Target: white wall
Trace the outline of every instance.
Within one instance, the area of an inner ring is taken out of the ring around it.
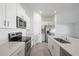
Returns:
[[[41,15],[39,13],[35,12],[33,12],[33,17],[32,22],[33,20],[32,26],[33,24],[33,30],[32,41],[32,45],[36,45],[34,44],[42,42],[41,33]]]
[[[33,17],[33,29],[34,33],[33,31],[34,35],[38,36],[37,37],[37,39],[35,39],[39,41],[37,42],[41,42],[42,38],[41,40],[41,15],[38,13],[34,12]]]
[[[41,33],[41,15],[35,12],[34,11],[33,18],[33,28],[34,34],[38,34]]]
[[[55,28],[56,29],[56,33],[54,34],[59,35],[64,35],[73,36],[74,34],[74,32],[75,28],[73,27],[75,27],[74,24],[57,24]]]
[[[57,24],[56,27],[56,33],[54,34],[59,35],[67,35],[72,37],[75,38],[79,39],[79,22],[75,23],[67,24]]]

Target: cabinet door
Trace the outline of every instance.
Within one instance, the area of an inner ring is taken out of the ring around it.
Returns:
[[[48,46],[50,51],[53,56],[59,56],[60,54],[60,46],[55,42],[53,38],[52,39],[48,37]]]
[[[48,47],[53,57],[54,55],[54,45],[51,43],[53,43],[52,38],[51,40],[48,36]]]
[[[2,22],[3,24],[2,17],[2,4],[0,2],[0,28],[2,28]]]
[[[53,44],[54,42],[54,55],[56,56],[60,56],[60,47],[54,40]]]
[[[6,6],[6,20],[7,24],[6,27],[9,28],[16,28],[16,3],[7,3]]]
[[[6,27],[6,23],[5,14],[5,3],[0,3],[0,28],[5,28]]]

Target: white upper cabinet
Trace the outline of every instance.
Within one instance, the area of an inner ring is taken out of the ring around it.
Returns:
[[[9,28],[16,28],[16,3],[7,3],[6,6],[6,20],[7,22],[6,27]]]
[[[16,28],[16,4],[14,3],[0,3],[0,28]]]
[[[24,10],[20,4],[17,4],[17,16],[22,17],[20,18],[24,18],[25,17],[25,13]]]
[[[16,16],[17,16],[21,17],[25,22],[26,20],[26,28],[30,28],[30,16],[29,18],[25,11],[20,4],[12,3],[0,3],[0,28],[17,28],[16,25],[17,25],[16,22]]]
[[[5,19],[6,21],[5,14],[5,4],[4,3],[0,3],[0,28],[5,28],[6,26],[6,22]]]
[[[2,4],[0,4],[0,29],[2,26]]]

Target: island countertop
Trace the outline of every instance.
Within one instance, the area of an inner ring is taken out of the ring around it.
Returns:
[[[16,50],[22,46],[26,45],[25,44],[24,42],[6,42],[0,45],[0,56],[9,56],[15,52]]]
[[[20,46],[25,46],[25,43],[23,42],[9,42],[9,56],[13,54],[17,49],[18,51],[18,48],[22,47]]]

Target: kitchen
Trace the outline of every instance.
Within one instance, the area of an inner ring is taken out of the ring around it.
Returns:
[[[78,49],[79,49],[78,45],[79,41],[79,37],[78,34],[79,36],[78,29],[79,29],[78,25],[79,21],[78,19],[79,19],[78,15],[79,5],[78,3],[54,3],[56,4],[52,3],[0,3],[0,56],[30,56],[31,51],[32,47],[41,43],[46,43],[47,47],[49,50],[51,55],[49,56],[79,56],[79,52]],[[69,42],[67,43],[61,43],[63,42]],[[41,31],[45,30],[44,31],[44,32]],[[48,30],[48,34],[47,32]],[[39,51],[38,49],[37,51]]]

